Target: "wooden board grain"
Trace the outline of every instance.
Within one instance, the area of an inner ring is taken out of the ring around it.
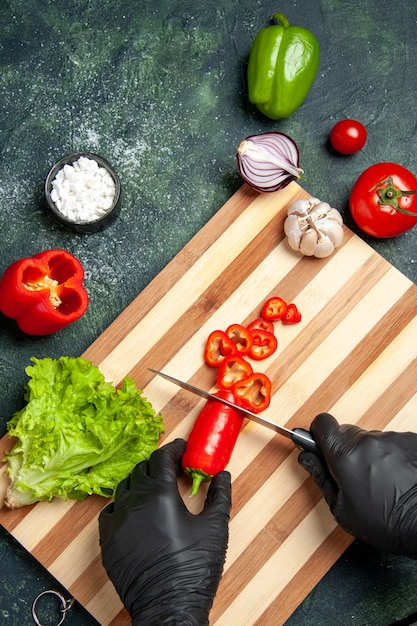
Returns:
[[[289,249],[282,232],[288,204],[309,194],[294,182],[283,191],[271,194],[258,194],[244,185],[83,355],[100,367],[107,379],[118,385],[124,376],[131,375],[157,410],[163,413],[166,431],[160,442],[186,437],[204,401],[153,375],[146,368],[162,370],[209,390],[215,387],[215,371],[203,363],[202,352],[208,333],[236,322],[246,324],[259,315],[261,305],[270,295],[280,295],[288,301],[295,301],[303,315],[302,323],[292,326],[275,325],[279,344],[276,354],[255,367],[266,372],[273,382],[273,398],[265,416],[287,427],[308,427],[317,412],[331,411],[340,422],[356,423],[366,428],[414,430],[417,411],[417,287],[347,228],[342,246],[328,259],[303,258]],[[253,423],[245,424],[228,468],[233,478],[233,502],[229,544],[224,573],[211,614],[211,625],[274,626],[282,624],[352,542],[334,521],[317,488],[297,463],[297,452],[291,442]],[[107,502],[93,496],[83,502],[40,503],[17,511],[0,511],[0,523],[76,597],[103,626],[131,623],[101,565],[96,517]],[[186,498],[190,485],[185,478],[179,484],[187,505],[195,513],[201,508],[207,486],[193,501]],[[5,436],[0,443],[2,453],[11,444]]]

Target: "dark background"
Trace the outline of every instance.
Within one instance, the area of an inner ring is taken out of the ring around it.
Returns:
[[[311,193],[342,211],[346,223],[356,231],[348,212],[349,192],[357,177],[367,166],[380,161],[395,161],[416,172],[417,8],[414,2],[378,0],[303,0],[260,1],[208,0],[201,2],[182,0],[0,0],[0,273],[15,260],[49,248],[66,248],[84,264],[91,303],[85,317],[66,329],[45,339],[22,335],[12,321],[0,316],[0,435],[6,433],[6,423],[22,404],[28,359],[81,354],[242,184],[235,165],[236,147],[245,136],[274,129],[287,133],[298,143],[305,179],[301,184]],[[416,562],[379,554],[355,542],[286,624],[293,626],[317,624],[385,626],[417,610]],[[253,39],[275,11],[283,12],[290,21],[313,30],[322,47],[319,72],[305,102],[291,118],[274,122],[261,116],[246,99],[246,63]],[[88,236],[70,233],[53,222],[44,211],[43,184],[49,169],[60,156],[82,150],[96,152],[111,161],[122,180],[123,202],[120,217],[107,231]],[[32,625],[31,604],[37,592],[59,586],[4,530],[0,529],[0,560],[4,577],[0,592],[0,623],[12,626]],[[408,277],[417,283],[417,232],[413,231],[390,240],[364,239]],[[335,121],[348,117],[362,121],[368,129],[368,142],[361,152],[351,157],[337,156],[328,149],[328,135]],[[96,623],[78,606],[72,607],[65,624],[88,626]]]

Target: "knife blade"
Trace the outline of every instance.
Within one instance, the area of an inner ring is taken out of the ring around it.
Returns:
[[[292,440],[295,445],[299,448],[321,454],[320,449],[314,440],[309,430],[301,428],[289,429],[283,426],[278,425],[271,421],[249,410],[239,406],[225,399],[219,397],[200,388],[169,375],[163,372],[150,368],[148,370],[157,375],[184,389],[189,391],[207,400],[213,400],[234,408],[253,421],[272,430],[277,433],[282,435]]]

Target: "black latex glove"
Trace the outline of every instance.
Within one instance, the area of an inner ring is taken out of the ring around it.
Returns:
[[[180,462],[185,446],[185,441],[177,439],[153,452],[149,460],[138,464],[131,475],[119,485],[114,502],[103,510],[99,518],[100,540],[103,564],[132,619],[132,623],[142,626],[184,625],[199,626],[208,624],[208,617],[222,573],[228,540],[228,524],[231,506],[231,482],[229,472],[222,472],[211,480],[203,512],[196,515],[189,513],[178,491],[177,476],[181,471]]]
[[[330,414],[319,414],[312,423],[311,431],[324,456],[304,451],[299,454],[299,462],[310,474],[322,491],[336,520],[342,528],[360,540],[382,551],[417,558],[417,434],[408,432],[404,433],[375,431],[366,431],[352,425],[340,425]]]

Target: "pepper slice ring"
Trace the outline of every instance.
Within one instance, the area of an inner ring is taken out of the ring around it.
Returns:
[[[33,602],[32,607],[32,616],[34,621],[37,626],[42,626],[36,611],[38,602],[43,596],[50,595],[56,596],[61,602],[60,613],[62,613],[62,616],[60,620],[55,626],[60,626],[64,621],[66,617],[68,612],[76,600],[73,598],[66,600],[62,594],[57,591],[53,590],[45,590],[37,595]]]

